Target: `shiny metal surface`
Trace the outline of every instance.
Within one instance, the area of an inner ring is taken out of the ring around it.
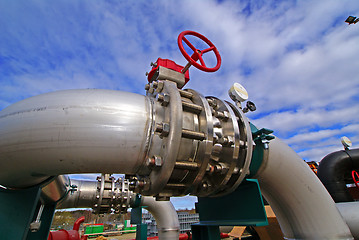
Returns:
[[[0,112],[0,185],[8,187],[28,187],[39,183],[51,176],[74,173],[117,173],[134,174],[144,163],[144,158],[148,145],[148,130],[151,122],[149,98],[136,94],[118,91],[87,89],[85,90],[74,90],[60,91],[41,95],[27,99],[14,104]]]
[[[359,239],[359,202],[343,202],[341,203],[336,203],[336,205],[341,214],[346,222],[352,234],[355,239]]]
[[[128,181],[121,178],[116,179],[108,174],[103,174],[98,177],[97,181],[79,180],[71,180],[71,185],[74,189],[68,193],[64,199],[57,204],[57,209],[74,208],[92,208],[94,214],[112,213],[110,212],[119,213],[126,213],[128,208],[135,204],[136,198],[136,194],[129,190],[128,185]]]
[[[58,176],[52,181],[48,184],[46,186],[42,187],[42,191],[41,196],[42,200],[47,201],[53,202],[57,202],[66,196],[67,193],[70,188],[70,178],[66,175],[61,175],[59,176]]]
[[[174,207],[170,201],[157,201],[152,197],[143,197],[142,200],[141,205],[151,213],[155,219],[157,224],[158,235],[159,239],[164,240],[176,240],[179,238],[180,226],[177,213]]]
[[[255,177],[259,180],[260,187],[263,195],[272,208],[281,227],[285,239],[353,239],[349,229],[339,212],[333,200],[325,188],[308,166],[290,147],[277,138],[269,142],[269,150],[266,150],[266,157]]]
[[[60,91],[41,95],[18,102],[0,112],[0,169],[0,185],[15,188],[29,187],[40,183],[52,177],[65,174],[82,173],[125,174],[133,191],[160,199],[190,194],[200,196],[215,196],[224,195],[234,190],[242,181],[248,173],[248,168],[251,160],[252,144],[251,133],[248,129],[249,123],[241,109],[214,97],[206,98],[194,90],[179,90],[177,81],[173,79],[177,76],[184,77],[179,73],[172,74],[173,70],[168,69],[156,77],[151,83],[146,85],[146,96],[117,91],[88,89]],[[102,184],[99,196],[110,197],[105,195]],[[102,202],[100,198],[99,205],[108,205]]]
[[[159,80],[155,80],[146,86],[148,97],[153,101],[153,123],[151,133],[149,150],[146,157],[147,164],[134,176],[129,176],[135,191],[145,195],[155,196],[159,199],[168,199],[168,197],[190,194],[198,196],[215,196],[224,195],[236,189],[248,173],[250,163],[253,144],[248,120],[243,114],[241,109],[219,99],[212,97],[205,98],[194,90],[179,90],[174,82]]]
[[[77,186],[76,187],[76,191],[70,192],[67,195],[63,200],[58,203],[56,207],[57,209],[74,208],[92,208],[97,202],[96,194],[97,190],[98,182],[96,181],[91,181],[79,180],[71,179],[71,185]]]

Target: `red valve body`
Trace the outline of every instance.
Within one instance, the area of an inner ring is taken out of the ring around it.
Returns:
[[[148,75],[148,81],[151,82],[151,80],[154,74],[158,68],[160,66],[176,71],[181,73],[181,71],[184,67],[175,63],[175,62],[169,59],[164,59],[158,58],[156,62],[157,64],[153,66],[151,70]],[[185,85],[189,80],[189,71],[186,71],[185,76]]]

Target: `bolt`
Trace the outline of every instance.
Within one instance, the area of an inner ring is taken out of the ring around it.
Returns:
[[[145,87],[145,89],[146,91],[150,89],[150,84],[146,84]]]
[[[223,116],[224,121],[227,121],[229,118],[229,112],[225,111],[223,112],[224,118]]]
[[[226,145],[228,142],[228,138],[227,137],[223,137],[221,138],[217,141],[221,144],[222,144]]]
[[[170,129],[170,127],[168,123],[157,123],[155,130],[155,132],[160,134],[160,137],[164,137],[168,136]]]
[[[170,100],[170,95],[162,93],[158,94],[156,99],[161,103],[161,105],[165,107],[169,104]]]
[[[150,74],[147,72],[146,71],[145,76],[148,76]]]
[[[146,166],[150,167],[154,165],[154,159],[152,157],[148,157],[146,161]]]
[[[217,107],[217,103],[215,99],[207,99],[208,102],[210,106],[214,109],[218,108]]]
[[[161,157],[156,155],[155,155],[152,157],[147,158],[146,163],[147,166],[150,167],[161,167],[163,163],[163,161]]]
[[[222,151],[222,145],[217,143],[213,145],[212,151],[212,155],[215,156],[219,156]]]
[[[215,113],[217,114],[215,115],[218,119],[219,118],[223,119],[224,117],[224,113],[219,111]]]
[[[163,90],[164,86],[164,82],[162,81],[158,81],[156,90],[157,92],[161,92]]]
[[[242,149],[247,149],[248,148],[247,143],[241,140],[239,142],[241,150]]]

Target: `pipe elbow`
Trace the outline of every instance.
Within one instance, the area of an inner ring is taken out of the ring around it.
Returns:
[[[163,239],[176,240],[179,238],[180,226],[177,213],[174,207],[170,201],[157,201],[152,197],[143,197],[141,205],[148,210],[152,214],[155,219],[157,224],[157,228],[159,236],[159,239]]]
[[[75,221],[73,228],[73,230],[78,231],[79,231],[80,225],[85,221],[85,217],[83,216],[79,218]]]
[[[353,199],[347,190],[345,179],[345,176],[349,176],[351,171],[359,166],[359,149],[358,149],[344,151],[344,150],[331,153],[324,157],[321,161],[318,168],[317,175],[332,197],[335,202],[348,202],[353,201]]]

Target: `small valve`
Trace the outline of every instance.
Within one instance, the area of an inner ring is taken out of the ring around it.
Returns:
[[[243,110],[244,113],[248,113],[246,112],[250,111],[252,112],[256,110],[256,105],[251,101],[247,101],[246,104],[246,106]]]

